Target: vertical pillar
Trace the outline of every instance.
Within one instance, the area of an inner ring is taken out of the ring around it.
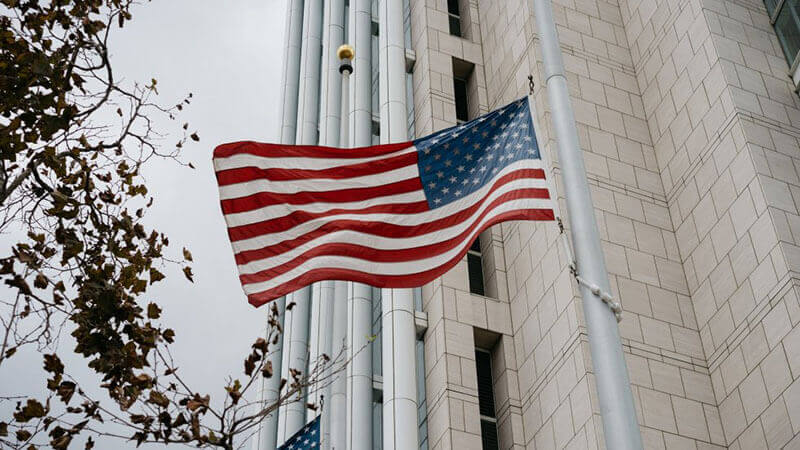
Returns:
[[[347,290],[348,357],[352,359],[347,369],[347,450],[368,450],[372,448],[373,439],[372,408],[372,345],[369,341],[369,337],[372,333],[372,287],[363,284],[349,282]],[[371,145],[372,135],[372,70],[371,0],[351,0],[348,42],[356,48],[353,62],[354,70],[351,76],[351,91],[348,124],[349,146],[358,147]]]
[[[285,41],[283,59],[284,65],[281,86],[281,106],[280,143],[291,144],[295,143],[296,133],[300,66],[303,13],[303,0],[289,0],[287,4],[285,27]],[[267,405],[279,399],[280,382],[282,375],[283,344],[284,338],[283,332],[279,337],[273,352],[272,362],[273,368],[273,377],[263,380],[261,398]],[[254,450],[270,450],[278,447],[278,419],[279,413],[277,411],[264,418],[254,441]],[[281,325],[285,326],[285,298],[277,299]]]
[[[382,293],[382,321],[383,413],[383,449],[388,450],[418,448],[418,442],[415,353],[414,303],[412,289],[384,289]],[[402,142],[408,140],[407,129],[403,0],[382,0],[379,7],[379,61],[381,137],[381,143]]]
[[[282,360],[283,333],[278,336],[276,344],[269,349],[272,355],[270,359],[272,364],[273,376],[269,378],[262,378],[261,397],[263,408],[277,401],[280,396],[280,387]],[[253,450],[265,450],[277,448],[278,426],[278,412],[274,411],[273,413],[263,419],[260,425],[254,441]],[[283,324],[285,309],[285,297],[274,300],[277,304],[279,315],[279,323]],[[269,339],[270,328],[267,327],[266,339]],[[264,308],[271,308],[267,304]]]
[[[576,257],[578,274],[602,292],[610,292],[610,286],[585,169],[569,94],[557,32],[550,0],[534,0],[533,4],[540,40],[545,77],[564,185],[571,234]],[[599,403],[603,424],[606,449],[637,450],[643,448],[618,328],[615,315],[607,305],[585,285],[581,284],[581,291]]]
[[[341,96],[342,79],[338,69],[337,49],[344,43],[345,0],[328,0],[324,6],[322,60],[322,81],[321,86],[320,145],[340,147]],[[337,324],[334,318],[334,309],[336,305],[335,294],[336,290],[334,281],[324,281],[319,283],[321,287],[318,300],[319,317],[317,325],[320,329],[319,338],[319,354],[336,355],[334,335],[334,327],[343,327],[345,324]],[[323,390],[325,404],[322,414],[322,448],[331,448],[331,419],[336,414],[332,407],[332,388],[329,384]]]
[[[346,373],[336,373],[332,381],[330,401],[328,413],[330,418],[330,449],[346,449],[346,434],[347,430],[346,415]],[[347,282],[341,281],[335,281],[335,300],[333,306],[333,319],[332,354],[336,357],[342,354],[346,341],[347,328],[346,324],[347,318],[347,305],[346,300]]]
[[[299,145],[316,145],[318,140],[319,96],[320,65],[323,4],[322,0],[306,0],[304,4],[303,21],[303,32],[301,50],[301,67],[300,65],[296,140]],[[309,314],[311,287],[305,287],[287,296],[286,327],[284,365],[283,376],[286,377],[290,368],[307,373],[308,367],[309,339]],[[282,442],[305,425],[305,399],[288,404],[282,409],[279,418],[279,442]],[[292,309],[287,308],[290,303],[294,304]]]

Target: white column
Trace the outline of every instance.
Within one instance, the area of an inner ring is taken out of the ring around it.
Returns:
[[[289,0],[287,5],[284,54],[283,56],[284,68],[282,76],[281,95],[282,119],[280,133],[280,142],[286,144],[294,144],[296,136],[299,85],[300,79],[300,65],[303,18],[303,0]]]
[[[330,448],[336,450],[346,448],[346,435],[347,431],[346,414],[346,373],[336,373],[331,384],[331,394],[329,407],[330,427]],[[335,299],[333,307],[333,320],[332,353],[335,357],[341,354],[346,342],[347,326],[347,306],[346,299],[347,283],[343,281],[335,281]]]
[[[344,43],[344,26],[345,0],[330,0],[325,3],[323,25],[321,104],[322,110],[320,126],[320,145],[336,147],[340,145],[341,95],[342,79],[338,69],[339,63],[336,53],[338,48]],[[335,303],[335,281],[322,281],[321,285],[319,302],[319,354],[335,355],[333,336],[335,323],[333,319]],[[331,418],[335,413],[332,408],[332,397],[331,386],[327,385],[321,393],[324,397],[325,404],[321,427],[323,448],[331,448]]]
[[[273,375],[269,378],[262,378],[261,398],[262,402],[262,409],[279,400],[282,360],[283,333],[279,334],[275,345],[270,345],[270,360],[272,364]],[[273,413],[263,419],[259,427],[253,447],[254,450],[270,450],[277,447],[278,416],[278,412],[274,411]],[[279,323],[283,324],[285,308],[285,297],[275,300],[279,313]],[[270,339],[270,327],[267,326],[265,339]],[[271,308],[271,305],[265,305],[264,308]]]
[[[283,59],[284,66],[282,75],[281,90],[281,109],[280,142],[286,144],[295,144],[296,134],[300,65],[303,13],[303,0],[289,0],[287,4],[285,27],[285,39]],[[280,381],[282,377],[282,367],[284,334],[282,333],[272,351],[273,377],[263,380],[261,398],[267,404],[274,402],[279,398]],[[254,450],[271,450],[278,447],[278,412],[274,412],[261,422],[254,444]],[[277,300],[280,313],[281,326],[285,326],[285,297]]]
[[[320,65],[323,4],[322,0],[307,0],[304,5],[299,94],[298,95],[298,125],[296,137],[298,144],[313,145],[318,143],[319,93]],[[287,335],[284,339],[287,352],[284,356],[284,377],[288,377],[288,369],[293,368],[308,373],[309,331],[310,287],[305,287],[287,296],[286,329]],[[305,425],[306,411],[305,396],[302,401],[295,401],[282,408],[279,417],[279,439],[281,443]],[[294,307],[289,311],[288,307],[289,303],[294,303]]]
[[[383,409],[383,450],[418,448],[417,408],[416,389],[414,305],[412,289],[383,289],[382,294],[382,335]],[[402,142],[408,140],[407,131],[404,30],[403,23],[403,0],[382,0],[379,7],[379,55],[381,143]]]
[[[372,287],[363,284],[349,282],[347,295],[348,355],[351,359],[347,372],[347,450],[368,450],[372,448],[373,437],[372,410],[372,346],[368,337],[372,335]],[[349,42],[356,49],[353,64],[354,71],[350,78],[351,94],[349,98],[349,147],[371,146],[372,134],[372,82],[372,71],[371,0],[351,0],[349,24]]]

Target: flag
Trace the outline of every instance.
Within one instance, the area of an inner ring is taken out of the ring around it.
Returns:
[[[320,415],[310,422],[304,427],[297,432],[282,445],[277,450],[312,450],[320,448]]]
[[[386,288],[418,287],[442,275],[461,259],[480,232],[494,224],[511,220],[554,220],[554,208],[534,129],[529,102],[526,97],[474,120],[409,142],[349,149],[242,142],[223,144],[214,149],[214,162],[221,203],[242,285],[250,303],[257,306],[320,280],[348,280]]]

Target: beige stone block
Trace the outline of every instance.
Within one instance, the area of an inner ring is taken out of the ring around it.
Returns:
[[[766,340],[766,336],[763,327],[760,323],[755,325],[754,329],[743,339],[741,346],[746,368],[749,372],[758,365],[761,361],[769,352],[769,347]]]
[[[748,427],[744,431],[738,438],[738,443],[741,449],[766,449],[767,447],[762,427],[760,421],[755,421]]]
[[[673,397],[672,400],[679,434],[695,439],[706,441],[710,439],[708,430],[706,424],[704,412],[701,403],[683,398],[679,397]]]
[[[711,380],[708,375],[696,372],[692,370],[682,368],[680,369],[682,381],[685,388],[687,398],[710,404],[714,404],[715,400],[711,384]]]
[[[719,411],[725,436],[727,441],[731,442],[745,429],[747,422],[742,404],[741,398],[738,391],[736,391],[720,403]]]
[[[764,385],[764,381],[760,370],[754,370],[743,380],[739,387],[742,398],[744,399],[743,404],[745,415],[749,423],[756,419],[766,408],[769,403],[767,392]]]
[[[768,449],[781,449],[792,439],[793,435],[792,427],[786,407],[782,398],[780,398],[769,406],[761,417],[761,421]]]
[[[779,303],[763,318],[763,324],[768,344],[770,348],[774,348],[789,332],[792,328],[785,305],[784,303]]]
[[[737,348],[721,363],[720,370],[724,384],[725,392],[729,394],[735,390],[738,385],[742,382],[747,374],[741,348]]]
[[[789,385],[792,381],[792,376],[790,372],[787,360],[782,346],[778,345],[767,356],[762,363],[761,368],[766,388],[770,401],[774,402]]]
[[[673,433],[677,432],[676,424],[670,396],[667,394],[643,388],[639,388],[639,393],[642,410],[644,425]]]
[[[653,386],[656,390],[679,396],[684,396],[684,391],[679,368],[673,365],[650,359],[649,363]]]

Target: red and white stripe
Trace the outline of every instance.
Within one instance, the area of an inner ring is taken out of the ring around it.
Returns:
[[[411,142],[350,149],[309,146],[291,146],[250,142],[238,142],[218,146],[214,152],[214,165],[219,185],[221,204],[244,290],[251,304],[259,305],[319,280],[350,280],[381,287],[395,288],[420,286],[440,276],[462,259],[469,246],[482,231],[494,224],[510,220],[554,220],[554,212],[541,159],[521,160],[504,168],[479,190],[439,208],[429,209],[419,176],[416,149]]]

